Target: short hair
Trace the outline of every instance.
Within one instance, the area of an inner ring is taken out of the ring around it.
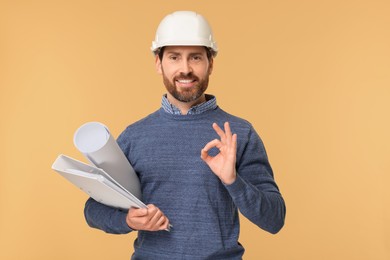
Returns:
[[[206,51],[206,54],[209,61],[215,56],[215,52],[212,49],[205,46],[204,47]],[[155,55],[159,55],[158,56],[161,62],[162,60],[165,48],[165,46],[164,46],[162,47],[157,50],[156,49]]]

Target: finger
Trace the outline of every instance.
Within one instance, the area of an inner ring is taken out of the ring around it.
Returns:
[[[237,134],[234,134],[232,140],[233,144],[233,148],[235,152],[237,149]]]
[[[157,208],[158,210],[151,220],[149,221],[148,226],[149,226],[151,230],[169,230],[169,221],[162,211]]]
[[[224,141],[226,137],[225,132],[217,125],[219,124],[213,123],[212,128],[213,126],[213,128],[220,137],[222,142],[223,141]]]
[[[205,145],[205,146],[201,151],[201,159],[208,163],[213,157],[208,154],[208,152],[211,148],[215,147],[219,149],[223,148],[222,147],[221,141],[217,139],[216,139]]]
[[[216,139],[213,140],[206,144],[202,150],[203,151],[204,151],[208,152],[211,148],[215,147],[219,149],[223,146],[220,140]]]
[[[225,132],[226,136],[231,136],[232,134],[229,122],[225,122],[224,125]]]
[[[159,230],[163,230],[168,228],[169,223],[168,218],[164,215],[162,215],[158,220],[155,225]]]
[[[237,148],[237,134],[233,134],[232,138],[233,148],[233,149],[236,154]]]
[[[148,212],[146,208],[130,208],[126,217],[126,222],[130,228],[131,227],[133,229],[140,229],[141,225],[147,220],[146,217]]]
[[[147,215],[148,214],[148,210],[145,208],[130,208],[128,212],[129,217],[142,217]]]
[[[150,218],[149,222],[150,226],[155,227],[157,226],[157,224],[161,218],[164,218],[164,216],[161,210],[157,210],[159,211],[156,211],[154,215]]]
[[[167,218],[165,218],[165,221],[161,224],[160,229],[161,230],[171,231],[170,230],[171,226],[169,222],[169,219]]]
[[[213,158],[208,154],[208,153],[207,151],[202,149],[201,154],[201,159],[207,163]]]
[[[230,145],[232,137],[232,134],[229,122],[225,122],[224,125],[225,132],[227,145]]]
[[[159,210],[156,206],[152,204],[148,204],[147,207],[147,219],[149,223],[155,215]]]

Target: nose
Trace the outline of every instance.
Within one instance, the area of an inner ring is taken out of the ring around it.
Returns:
[[[188,74],[192,72],[192,68],[191,65],[188,60],[184,59],[183,59],[180,70],[180,72],[184,74]]]

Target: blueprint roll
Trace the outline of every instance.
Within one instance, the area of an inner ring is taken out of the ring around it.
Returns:
[[[141,200],[141,193],[139,179],[131,165],[107,127],[103,124],[98,122],[88,122],[80,127],[74,134],[74,144],[79,151],[95,166],[105,171],[109,175],[122,187]]]

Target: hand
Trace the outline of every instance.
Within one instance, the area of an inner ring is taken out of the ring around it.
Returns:
[[[148,204],[146,208],[130,208],[126,217],[126,221],[129,227],[135,230],[157,231],[162,230],[169,230],[169,221],[168,219],[159,208],[152,204]]]
[[[207,143],[201,152],[201,157],[214,173],[214,174],[218,176],[223,183],[228,185],[233,183],[236,178],[236,170],[235,166],[236,162],[237,138],[237,134],[232,134],[229,123],[227,121],[224,125],[225,132],[215,123],[212,125],[217,134],[219,135],[221,140],[216,139]],[[217,155],[213,157],[208,154],[208,151],[214,147],[218,148],[220,151]]]

